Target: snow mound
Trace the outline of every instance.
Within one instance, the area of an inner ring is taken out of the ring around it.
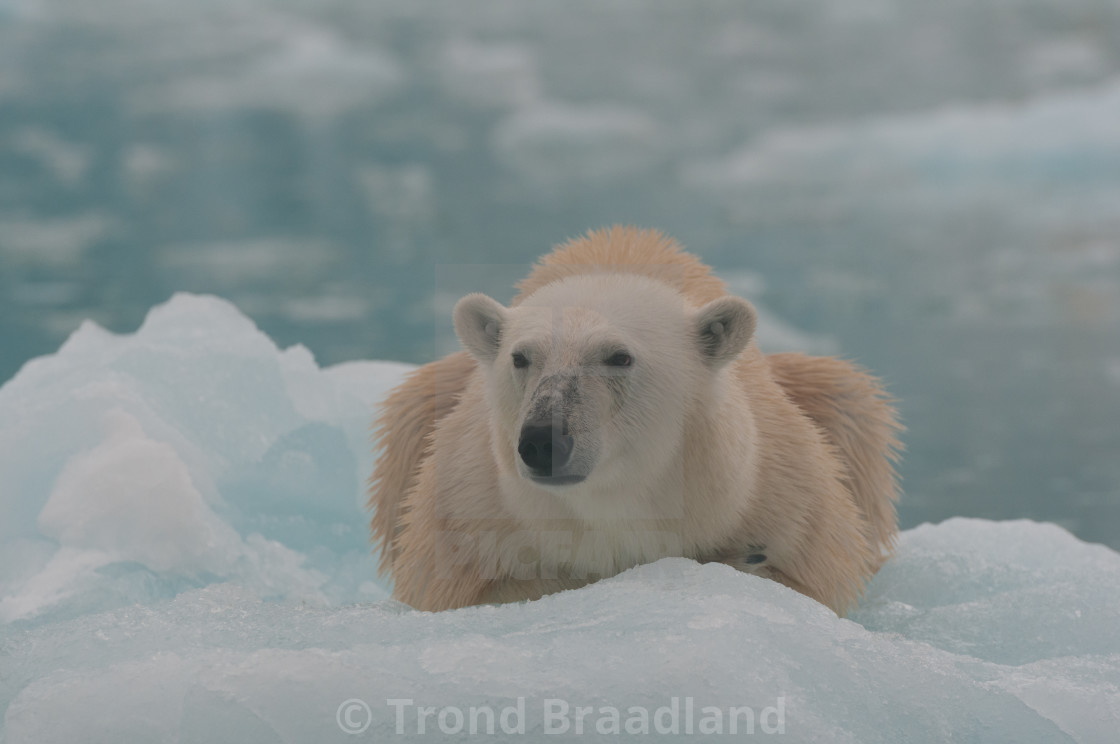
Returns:
[[[57,618],[162,597],[214,582],[236,580],[261,597],[297,599],[318,604],[384,597],[386,588],[376,583],[364,512],[364,483],[373,466],[368,430],[374,403],[410,367],[394,363],[351,363],[321,370],[303,346],[280,350],[230,303],[216,298],[180,295],[152,311],[137,333],[118,337],[87,321],[55,355],[32,360],[0,392],[0,468],[4,485],[0,497],[0,622]]]
[[[441,740],[458,728],[485,733],[492,710],[494,734],[575,741],[618,727],[678,740],[737,725],[738,732],[781,733],[791,741],[905,741],[1110,742],[1120,718],[1120,555],[1046,524],[953,520],[904,533],[898,556],[873,582],[868,600],[852,620],[840,620],[824,607],[777,584],[716,566],[669,558],[585,588],[528,603],[431,614],[413,611],[389,601],[331,609],[296,603],[267,603],[232,583],[195,589],[151,605],[121,609],[0,636],[10,672],[0,678],[0,701],[10,701],[5,718],[7,742],[130,741],[343,741],[360,729],[367,740]],[[576,709],[592,708],[577,733]],[[433,708],[420,731],[418,711]]]
[[[904,532],[896,555],[874,579],[859,610],[848,620],[785,587],[717,565],[668,558],[585,588],[533,602],[432,614],[413,611],[387,598],[387,587],[377,582],[367,540],[363,485],[372,465],[367,429],[373,405],[409,366],[365,361],[321,370],[303,347],[280,350],[230,304],[215,298],[180,295],[152,311],[137,333],[117,337],[88,322],[54,355],[29,362],[0,392],[0,743],[443,740],[452,735],[567,740],[644,733],[668,741],[734,734],[780,735],[790,741],[1114,741],[1120,712],[1120,555],[1049,524],[957,519]]]

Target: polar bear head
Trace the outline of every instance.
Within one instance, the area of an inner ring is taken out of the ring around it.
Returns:
[[[727,295],[699,308],[690,307],[682,295],[667,284],[634,274],[585,274],[561,279],[538,290],[510,309],[482,294],[471,294],[458,301],[453,314],[455,333],[483,371],[498,466],[548,490],[563,491],[574,489],[615,490],[644,477],[653,477],[681,455],[687,417],[709,413],[702,407],[717,399],[723,370],[751,341],[757,320],[754,308],[747,301]]]

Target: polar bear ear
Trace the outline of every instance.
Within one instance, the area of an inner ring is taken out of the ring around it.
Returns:
[[[709,303],[698,310],[694,316],[695,330],[701,351],[706,363],[713,368],[719,368],[736,357],[749,343],[755,331],[757,316],[756,311],[750,303],[738,297],[728,296]]]
[[[499,347],[502,329],[507,313],[506,308],[483,293],[474,293],[460,299],[453,310],[453,321],[456,334],[462,344],[473,357],[480,362],[489,363],[495,359]]]

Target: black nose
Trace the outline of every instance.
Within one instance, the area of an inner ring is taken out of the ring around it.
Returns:
[[[573,438],[550,424],[527,424],[522,428],[518,449],[518,453],[525,464],[538,475],[551,476],[555,470],[562,468],[568,461],[572,453],[574,442]]]

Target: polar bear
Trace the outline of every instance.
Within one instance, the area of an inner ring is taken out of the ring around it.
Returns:
[[[393,576],[395,597],[423,611],[537,598],[671,555],[718,562],[780,582],[844,615],[895,545],[898,487],[894,466],[900,450],[896,413],[878,380],[847,361],[792,353],[763,355],[755,344],[756,311],[674,241],[654,231],[614,227],[570,241],[539,261],[509,308],[479,293],[462,298],[453,311],[455,330],[465,350],[418,368],[386,398],[374,430],[382,448],[371,481],[372,532],[381,549],[381,572]]]

